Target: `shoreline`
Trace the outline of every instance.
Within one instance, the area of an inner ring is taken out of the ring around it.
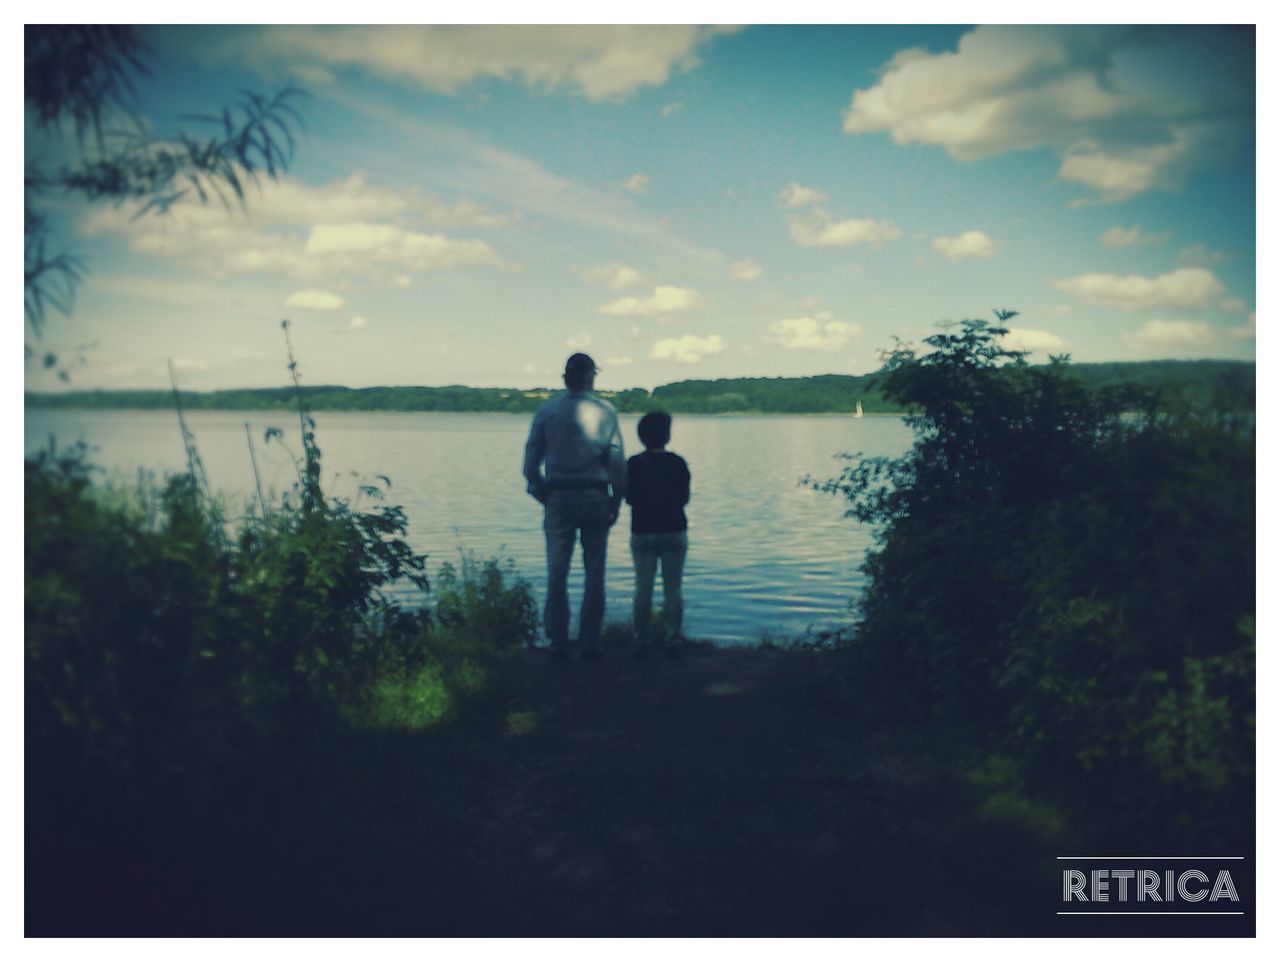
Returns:
[[[529,417],[535,412],[417,410],[389,408],[352,409],[336,408],[310,408],[309,413],[314,416],[325,414],[407,414],[512,416]],[[693,412],[665,409],[674,416],[687,417],[823,417],[857,419],[854,411],[759,411]],[[86,413],[154,413],[173,414],[173,408],[147,407],[97,407],[50,405],[24,405],[24,413],[40,411],[52,411]],[[263,408],[251,409],[230,407],[226,408],[204,407],[184,408],[183,412],[185,416],[207,413],[252,415],[271,414],[296,414],[296,407],[282,406],[278,408]],[[909,417],[909,412],[869,412],[864,412],[863,419]],[[642,411],[617,411],[620,416],[642,416]]]

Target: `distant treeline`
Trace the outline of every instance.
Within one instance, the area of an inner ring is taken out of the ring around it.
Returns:
[[[657,387],[651,392],[639,387],[619,392],[599,391],[623,412],[638,413],[657,407],[676,413],[852,413],[860,400],[865,413],[901,413],[900,406],[881,395],[882,373],[859,375],[834,374],[796,378],[744,378],[682,381]],[[315,386],[307,389],[308,404],[315,410],[472,412],[526,413],[535,410],[555,389],[477,388],[453,385],[438,387],[372,387]],[[1232,395],[1253,397],[1255,363],[1241,361],[1199,360],[1071,364],[1072,372],[1092,390],[1126,383],[1159,390],[1169,399],[1195,406],[1210,406],[1223,385],[1230,384]],[[173,394],[165,389],[25,394],[27,408],[166,409],[173,407]],[[182,393],[183,405],[190,409],[225,410],[270,410],[291,407],[295,402],[290,388],[261,388]]]

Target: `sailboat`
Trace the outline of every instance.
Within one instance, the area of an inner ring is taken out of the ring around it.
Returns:
[[[855,402],[856,404],[855,411],[853,417],[858,418],[864,418],[863,408],[860,399]]]

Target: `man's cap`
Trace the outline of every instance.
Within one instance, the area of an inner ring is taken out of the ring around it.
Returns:
[[[567,359],[565,367],[565,374],[589,372],[598,374],[599,370],[590,356],[584,353],[575,353]]]

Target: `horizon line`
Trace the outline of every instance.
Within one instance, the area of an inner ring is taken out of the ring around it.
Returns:
[[[639,385],[617,388],[594,388],[596,394],[620,394],[628,391],[643,390],[651,394],[657,389],[683,383],[766,380],[801,381],[834,377],[858,379],[881,374],[881,368],[859,374],[843,372],[801,375],[745,375],[710,377],[690,377],[659,383],[650,388]],[[304,390],[340,389],[349,391],[464,388],[469,390],[537,392],[565,390],[562,386],[538,385],[527,387],[508,385],[479,386],[454,382],[445,384],[375,384],[356,387],[334,383],[303,384]],[[1120,365],[1223,363],[1257,366],[1256,359],[1203,357],[1199,358],[1165,358],[1134,360],[1088,361],[1069,361],[1072,367]],[[24,395],[58,395],[95,392],[100,393],[149,391],[168,392],[173,390],[172,385],[147,386],[81,387],[69,385],[34,388],[24,387]],[[207,394],[230,391],[292,390],[292,386],[284,383],[267,385],[195,388],[179,388],[184,394]],[[1051,362],[1033,362],[1029,367],[1045,367]]]

